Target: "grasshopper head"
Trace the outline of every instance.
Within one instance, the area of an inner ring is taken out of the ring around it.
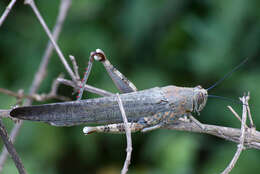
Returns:
[[[200,86],[196,86],[194,89],[193,102],[193,111],[197,112],[198,113],[203,109],[206,104],[208,96],[207,90],[206,90]]]

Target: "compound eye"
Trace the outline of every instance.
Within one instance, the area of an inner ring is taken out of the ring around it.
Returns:
[[[200,92],[198,95],[197,101],[198,105],[200,105],[204,103],[204,97],[203,93]]]

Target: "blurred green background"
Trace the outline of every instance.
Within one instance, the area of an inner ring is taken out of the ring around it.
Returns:
[[[139,90],[158,86],[173,85],[193,87],[199,85],[208,88],[248,56],[250,61],[209,93],[237,99],[245,92],[250,91],[252,96],[250,101],[253,118],[257,128],[260,123],[260,119],[257,114],[260,110],[259,104],[260,100],[260,71],[259,67],[260,41],[260,1],[256,0],[205,1],[197,0],[146,0],[118,1],[87,0],[83,1],[73,1],[66,20],[58,43],[66,57],[70,54],[74,55],[80,65],[80,71],[82,75],[90,53],[99,47],[106,53],[110,61],[137,86]],[[15,145],[28,173],[47,174],[67,174],[71,173],[86,174],[90,173],[105,174],[119,173],[123,165],[126,145],[125,135],[93,134],[85,137],[82,132],[83,126],[57,128],[43,123],[34,123],[26,121],[22,128]],[[133,141],[133,153],[129,174],[200,174],[219,173],[228,165],[236,150],[236,144],[212,136],[165,130],[158,130],[144,134],[138,133],[132,135]],[[30,7],[19,1],[12,10],[6,21],[0,29],[0,87],[16,91],[21,89],[28,91],[45,49],[48,39]],[[235,127],[239,128],[240,124],[225,106],[230,105],[241,114],[242,107],[238,104],[217,99],[209,99],[205,108],[197,118],[204,123]],[[260,172],[260,151],[252,149],[243,152],[237,164],[231,173],[238,174]],[[39,93],[49,93],[52,82],[60,73],[64,73],[68,79],[69,77],[55,52],[48,67],[48,73],[40,88]],[[99,63],[95,63],[88,83],[113,92],[117,91],[105,70]],[[54,25],[60,1],[45,0],[35,2],[50,28]],[[16,103],[15,98],[0,93],[0,109],[9,109]],[[72,88],[62,85],[59,89],[59,94],[68,96],[75,100]],[[3,173],[18,173],[10,157],[4,167]],[[0,9],[1,15],[9,1],[0,1]],[[9,131],[13,125],[11,121],[4,120]],[[96,97],[88,93],[88,97]],[[45,103],[57,102],[53,100]]]

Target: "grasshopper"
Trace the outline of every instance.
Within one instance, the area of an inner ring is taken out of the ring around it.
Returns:
[[[85,127],[82,131],[86,134],[95,132],[114,133],[124,133],[125,129],[117,101],[116,95],[114,95],[92,99],[80,100],[83,92],[83,88],[89,76],[93,62],[98,61],[102,63],[116,86],[123,94],[120,95],[126,114],[131,132],[135,132],[140,131],[144,132],[160,128],[166,125],[175,124],[180,118],[189,117],[193,113],[198,113],[203,109],[206,104],[208,96],[207,90],[199,86],[193,88],[173,86],[157,87],[140,91],[138,91],[134,84],[131,82],[110,63],[102,50],[98,49],[96,51],[91,53],[87,69],[77,97],[77,101],[65,102],[31,106],[20,107],[13,109],[10,113],[11,117],[26,120],[45,122],[55,126],[72,126],[86,123],[105,124],[105,125],[90,127]]]

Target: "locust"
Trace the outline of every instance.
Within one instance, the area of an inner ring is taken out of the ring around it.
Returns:
[[[102,50],[98,49],[96,51],[91,53],[86,71],[76,101],[64,102],[39,105],[19,107],[15,108],[10,112],[10,116],[18,119],[43,122],[56,126],[73,126],[83,124],[98,124],[98,126],[90,126],[84,127],[83,131],[86,135],[94,132],[111,133],[125,133],[125,127],[118,104],[116,95],[107,96],[98,98],[81,100],[84,86],[89,76],[93,62],[96,61],[101,62],[116,86],[121,92],[120,97],[122,101],[128,121],[128,126],[131,132],[135,132],[139,131],[144,132],[160,128],[172,124],[176,124],[180,118],[189,118],[194,113],[199,114],[201,110],[205,107],[208,97],[208,91],[200,86],[192,87],[180,87],[172,85],[163,87],[156,87],[149,89],[138,91],[134,84],[130,81],[110,63]]]

